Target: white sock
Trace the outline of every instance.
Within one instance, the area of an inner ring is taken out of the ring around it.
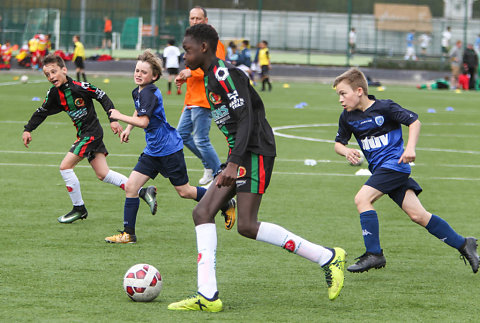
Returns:
[[[64,170],[60,170],[60,172],[64,180],[71,199],[74,206],[79,206],[84,205],[84,202],[82,198],[79,181],[76,175],[73,170],[74,169],[68,169]]]
[[[213,298],[213,297],[217,291],[216,270],[216,254],[217,240],[216,227],[214,223],[206,223],[195,227],[196,232],[198,256],[197,261],[198,288],[198,292],[207,298]]]
[[[333,254],[331,250],[319,245],[310,242],[292,233],[278,225],[266,222],[261,222],[257,235],[256,240],[266,242],[283,248],[307,259],[313,262],[323,265],[327,263],[332,258]]]
[[[119,187],[124,190],[125,190],[125,183],[127,182],[128,178],[125,176],[117,172],[111,170],[110,169],[108,173],[103,180],[103,182],[109,183]]]

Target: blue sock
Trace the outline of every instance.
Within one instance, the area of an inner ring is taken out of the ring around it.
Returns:
[[[140,202],[140,200],[137,196],[137,198],[127,198],[125,199],[124,210],[124,231],[130,234],[135,234],[135,226],[137,214]]]
[[[196,186],[198,187],[196,187],[197,191],[197,198],[196,196],[195,201],[199,202],[205,194],[207,190],[203,187]]]
[[[369,210],[371,211],[362,212],[360,215],[360,220],[364,242],[366,247],[366,251],[372,253],[379,254],[383,251],[380,246],[379,233],[379,226],[377,214],[375,210]]]
[[[432,214],[432,216],[429,222],[425,228],[433,235],[447,244],[452,247],[458,249],[462,247],[465,241],[465,238],[454,231],[452,227],[444,220],[436,215]]]

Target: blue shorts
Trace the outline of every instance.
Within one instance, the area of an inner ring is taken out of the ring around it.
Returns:
[[[160,173],[164,177],[169,179],[172,185],[177,186],[181,186],[187,184],[189,181],[183,151],[183,149],[166,156],[158,157],[147,155],[143,153],[140,156],[134,170],[153,179]]]
[[[391,169],[384,168],[380,168],[375,170],[372,176],[366,181],[365,185],[372,187],[376,189],[389,196],[395,203],[401,207],[407,190],[412,189],[418,196],[422,191],[422,189],[418,183],[412,178],[410,178],[410,173],[404,173],[396,171]]]

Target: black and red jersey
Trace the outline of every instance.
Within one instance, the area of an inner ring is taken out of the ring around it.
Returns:
[[[25,131],[33,131],[49,116],[64,111],[68,114],[77,130],[77,138],[89,136],[99,137],[103,136],[103,131],[94,108],[93,99],[99,101],[106,113],[115,107],[104,91],[86,82],[77,82],[67,76],[67,82],[58,88],[52,86],[48,91],[42,106],[37,109],[24,127]]]
[[[204,78],[207,98],[210,104],[212,116],[218,127],[225,134],[230,150],[227,162],[231,161],[237,164],[241,163],[243,155],[247,152],[252,152],[261,155],[274,157],[276,154],[276,149],[273,131],[265,116],[265,109],[262,101],[260,97],[250,84],[250,80],[245,73],[229,63],[224,62],[223,60],[218,59],[213,62]]]

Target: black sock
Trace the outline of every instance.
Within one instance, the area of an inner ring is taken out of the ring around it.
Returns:
[[[171,88],[172,82],[168,82],[168,91],[171,91]]]
[[[84,82],[87,82],[86,74],[84,73],[82,73],[83,78]]]
[[[265,79],[263,80],[262,81],[262,91],[266,90],[265,89],[265,83],[268,81]]]
[[[269,87],[269,91],[273,90],[272,89],[272,85],[269,79],[270,78],[267,78],[267,82]]]
[[[77,72],[77,81],[81,81],[80,76],[80,72]]]
[[[135,235],[135,228],[130,227],[126,227],[125,225],[124,230],[124,232],[128,233],[130,235]]]

